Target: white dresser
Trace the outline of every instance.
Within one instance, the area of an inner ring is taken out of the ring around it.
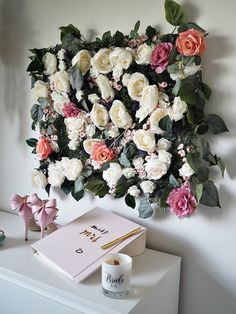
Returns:
[[[29,232],[29,242],[24,242],[23,237],[24,231],[23,222],[18,216],[11,214],[0,212],[0,229],[4,230],[7,238],[0,246],[0,314],[7,314],[92,314],[119,314],[123,313],[142,314],[178,314],[178,309],[180,266],[181,258],[179,257],[147,249],[144,254],[133,258],[132,287],[128,298],[121,300],[110,299],[102,295],[100,279],[100,270],[95,273],[85,280],[80,284],[76,284],[65,277],[49,266],[45,264],[33,255],[30,245],[35,241],[39,239],[39,233]],[[62,247],[67,243],[61,243]]]

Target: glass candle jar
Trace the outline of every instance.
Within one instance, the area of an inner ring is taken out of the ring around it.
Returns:
[[[130,288],[131,276],[132,262],[132,258],[125,254],[119,253],[114,254],[108,254],[103,257],[102,262],[102,286],[103,294],[108,297],[117,299],[124,298],[128,295]]]

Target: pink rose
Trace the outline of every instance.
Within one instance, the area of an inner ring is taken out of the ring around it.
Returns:
[[[44,160],[45,159],[51,154],[52,150],[51,146],[48,139],[46,138],[42,138],[38,140],[36,147],[36,153],[40,160]]]
[[[78,117],[80,113],[81,110],[75,106],[76,105],[72,102],[65,104],[62,110],[64,115],[66,118],[73,117]]]
[[[191,56],[200,55],[200,56],[205,52],[206,46],[204,38],[204,33],[195,29],[190,29],[186,31],[179,33],[179,36],[176,41],[176,47],[179,53],[180,53],[185,56]]]
[[[173,189],[170,193],[167,199],[167,204],[169,205],[171,212],[175,213],[179,218],[184,218],[190,215],[195,211],[197,204],[196,200],[191,191],[189,187],[183,186],[182,187]]]
[[[168,64],[169,55],[171,51],[173,46],[171,43],[164,42],[157,45],[152,52],[151,57],[151,67],[159,74],[163,72],[166,68]]]
[[[113,159],[114,159],[115,155],[112,149],[108,148],[105,143],[97,143],[93,145],[92,158],[95,161],[100,165],[104,164],[104,163]]]

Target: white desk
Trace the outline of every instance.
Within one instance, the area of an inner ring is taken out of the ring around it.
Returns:
[[[91,314],[105,313],[112,314],[130,313],[135,314],[178,314],[178,306],[179,284],[181,258],[179,257],[147,249],[144,254],[135,257],[133,263],[132,288],[128,297],[123,300],[116,300],[107,298],[102,294],[100,282],[100,270],[95,273],[80,284],[76,284],[45,264],[32,254],[32,250],[30,246],[34,241],[39,239],[39,233],[29,232],[29,242],[23,241],[24,228],[22,219],[16,215],[0,212],[0,229],[4,230],[7,238],[0,246],[0,314],[78,314],[82,313]]]

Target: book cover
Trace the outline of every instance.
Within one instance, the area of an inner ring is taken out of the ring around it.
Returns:
[[[118,215],[99,208],[94,208],[51,234],[32,245],[33,250],[37,255],[41,257],[55,268],[74,281],[78,282],[84,279],[98,268],[101,264],[101,259],[105,254],[118,252],[125,248],[132,242],[146,232],[146,228],[142,227],[142,231],[107,249],[106,250],[102,249],[102,246],[126,234],[141,226]]]

